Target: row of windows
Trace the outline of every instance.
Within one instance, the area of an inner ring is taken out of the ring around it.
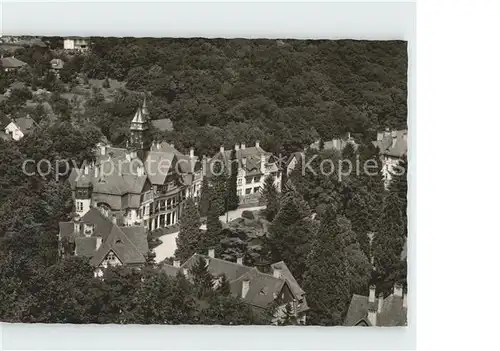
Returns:
[[[256,183],[260,182],[261,178],[261,176],[248,176],[250,177],[245,177],[246,184],[249,184],[253,182]],[[237,185],[241,186],[243,184],[243,180],[242,178],[238,178],[237,183]]]
[[[251,194],[254,193],[258,193],[260,191],[260,187],[255,187],[253,188],[249,188],[245,189],[245,195]],[[237,192],[238,195],[241,196],[243,194],[242,189],[238,189]]]

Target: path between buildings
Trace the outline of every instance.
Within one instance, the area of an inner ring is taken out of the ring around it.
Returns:
[[[153,250],[156,254],[155,261],[158,263],[169,257],[173,257],[176,249],[176,239],[179,233],[180,232],[173,232],[175,233],[166,234],[158,238],[162,241],[162,244],[157,247]],[[241,217],[242,211],[252,211],[259,210],[265,208],[265,206],[257,206],[255,207],[243,208],[239,208],[233,211],[229,211],[227,215],[228,221],[231,221],[237,218]],[[226,214],[223,215],[219,217],[221,222],[226,223]],[[206,225],[204,224],[199,228],[205,230],[206,230]]]

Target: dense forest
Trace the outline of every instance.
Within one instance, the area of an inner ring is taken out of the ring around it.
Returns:
[[[68,55],[61,50],[62,38],[45,38],[51,41],[50,49],[30,48],[17,50],[16,57],[29,64],[33,72],[20,78],[32,85],[45,86],[50,91],[62,92],[73,91],[78,84],[93,79],[111,79],[126,83],[124,88],[118,88],[108,100],[98,89],[84,99],[85,108],[73,108],[73,115],[82,114],[83,120],[94,121],[113,144],[124,143],[130,118],[140,99],[137,93],[147,92],[151,95],[149,105],[153,119],[170,118],[174,123],[175,132],[164,135],[183,151],[194,145],[197,154],[213,154],[221,144],[232,145],[240,141],[250,145],[258,139],[267,151],[289,154],[318,139],[329,140],[348,131],[362,141],[374,140],[377,131],[386,127],[398,129],[406,128],[407,70],[406,42],[400,41],[306,40],[184,39],[128,38],[90,38],[91,50],[83,55]],[[61,72],[61,82],[57,82],[45,71],[52,57],[61,57],[67,62]],[[56,94],[51,98],[63,115],[67,109]]]

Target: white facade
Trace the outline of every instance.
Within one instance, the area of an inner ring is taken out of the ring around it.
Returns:
[[[66,38],[63,42],[63,46],[65,50],[87,50],[88,48],[88,44],[86,39],[77,39]]]
[[[83,216],[84,215],[90,210],[91,200],[92,199],[75,199],[75,208],[76,212],[79,216]]]
[[[13,122],[10,122],[5,128],[5,134],[10,135],[12,139],[17,141],[24,137],[24,135],[18,126]]]

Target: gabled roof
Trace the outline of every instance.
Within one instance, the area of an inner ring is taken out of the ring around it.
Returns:
[[[392,294],[384,299],[381,312],[377,314],[377,326],[407,326],[407,308],[403,306],[403,298]],[[353,326],[363,324],[363,322],[370,325],[367,317],[369,309],[377,310],[378,300],[376,297],[375,302],[371,303],[369,301],[368,296],[365,296],[354,294],[351,301],[344,323],[347,326]]]
[[[79,233],[74,232],[74,222],[60,222],[59,225],[61,238],[66,237],[75,242],[75,255],[87,257],[91,257],[90,264],[97,266],[101,263],[105,256],[112,250],[123,264],[136,264],[145,262],[144,256],[149,250],[146,229],[142,226],[137,226],[119,227],[106,217],[98,210],[92,207],[79,221],[82,225]],[[83,234],[84,224],[92,224],[94,229],[91,236],[87,236]],[[102,238],[102,243],[96,252],[98,237]]]
[[[267,152],[260,147],[252,146],[254,147],[245,147],[245,149],[239,148],[236,152],[236,158],[238,161],[240,166],[245,169],[247,176],[260,175],[262,174],[261,169],[262,156],[264,156],[264,160],[265,164],[272,167],[271,171],[273,172],[278,170],[271,152]],[[211,177],[212,165],[217,160],[222,160],[227,169],[230,173],[230,163],[233,150],[225,150],[223,153],[219,152],[209,161],[207,169],[207,176]]]
[[[6,58],[1,58],[2,67],[5,68],[18,68],[27,65],[26,63],[14,57],[4,57]]]
[[[241,295],[243,281],[248,280],[250,281],[249,285],[249,289],[246,295],[241,299],[250,304],[259,307],[264,308],[270,305],[279,295],[282,290],[284,285],[287,284],[285,279],[278,279],[271,275],[262,273],[256,268],[252,268],[251,270],[235,280],[230,282],[230,286],[231,292],[235,295]]]
[[[277,298],[285,285],[288,286],[293,295],[299,300],[298,311],[303,312],[309,308],[305,299],[304,292],[300,287],[283,261],[270,265],[274,268],[280,269],[281,274],[280,278],[276,277],[271,274],[263,273],[256,268],[243,265],[233,262],[198,254],[194,254],[178,268],[167,264],[163,265],[162,271],[170,276],[176,276],[181,269],[190,270],[197,262],[200,257],[204,259],[208,264],[208,271],[212,276],[217,277],[225,275],[229,283],[232,294],[236,296],[241,296],[242,287],[242,283],[245,279],[250,281],[249,290],[243,300],[251,305],[264,308]]]
[[[304,152],[295,152],[291,154],[287,161],[287,166],[295,159],[299,160],[305,155]]]
[[[208,269],[209,273],[216,277],[225,274],[228,281],[234,280],[251,270],[253,268],[246,266],[237,264],[237,263],[216,258],[211,258],[207,256],[198,254],[195,254],[183,263],[182,268],[191,269],[197,262],[199,257],[201,257],[208,261],[209,263]]]
[[[36,125],[36,124],[33,119],[28,116],[27,117],[23,117],[17,118],[12,121],[21,131],[24,135],[26,135],[33,130]]]
[[[173,129],[173,124],[171,120],[167,118],[163,119],[151,120],[151,124],[157,129],[161,131],[172,131]]]
[[[75,238],[75,256],[91,257],[93,256],[96,250],[97,244],[97,237],[79,237]]]
[[[141,264],[145,262],[145,258],[138,248],[118,226],[114,225],[113,226],[110,233],[106,239],[91,259],[89,263],[94,266],[99,266],[110,251],[113,251],[121,262],[125,265],[130,264]]]
[[[138,123],[143,124],[147,123],[147,120],[143,113],[141,108],[138,108],[136,111],[136,112],[132,121],[132,123]]]

